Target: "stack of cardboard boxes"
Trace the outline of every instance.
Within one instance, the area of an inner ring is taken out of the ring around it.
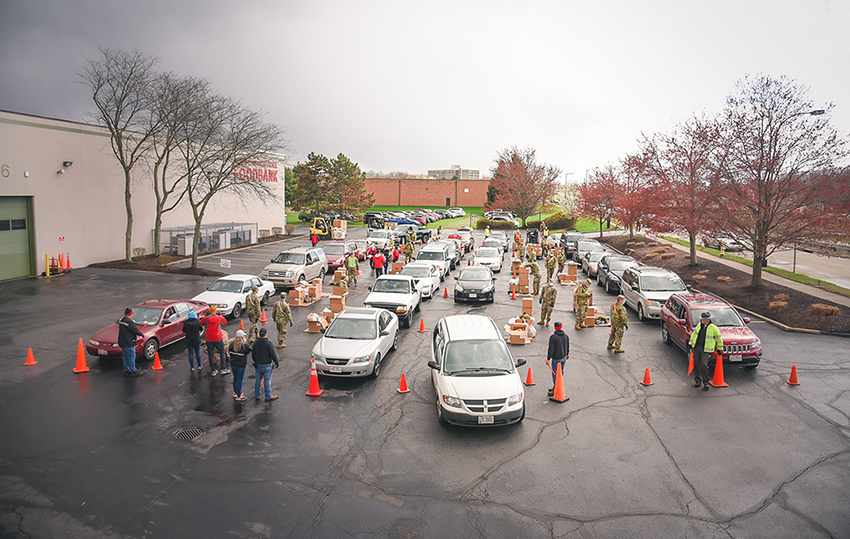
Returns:
[[[575,283],[577,279],[577,271],[578,265],[573,262],[568,261],[564,268],[566,271],[558,274],[558,280],[560,284]]]
[[[508,341],[510,344],[523,345],[532,342],[532,338],[528,334],[528,325],[522,319],[518,319],[509,323],[508,331],[509,337]],[[533,298],[522,298],[522,313],[533,317]]]
[[[345,309],[345,296],[335,295],[330,295],[330,308],[335,317],[335,315],[341,312]]]
[[[401,262],[393,262],[390,269],[389,274],[399,274],[403,268],[405,263]]]
[[[345,238],[347,233],[347,220],[333,220],[332,238],[335,240],[341,240]]]

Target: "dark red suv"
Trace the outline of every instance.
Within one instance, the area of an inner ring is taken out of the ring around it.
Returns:
[[[700,316],[702,312],[709,312],[713,323],[718,327],[724,344],[722,355],[724,365],[743,366],[754,368],[758,366],[762,355],[761,341],[746,324],[750,322],[749,318],[740,316],[735,308],[719,297],[709,294],[672,294],[661,310],[661,326],[662,340],[667,344],[673,342],[687,352],[689,348],[688,343],[693,329],[700,324]]]

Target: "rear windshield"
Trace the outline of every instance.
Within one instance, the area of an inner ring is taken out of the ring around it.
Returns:
[[[444,371],[448,374],[482,371],[500,371],[509,372],[513,370],[513,363],[504,342],[500,340],[470,340],[468,341],[453,341],[448,344],[446,350]]]
[[[668,275],[644,275],[641,279],[641,288],[643,291],[654,292],[682,291],[687,289],[685,285],[678,275],[672,274]]]
[[[635,261],[615,260],[611,260],[613,261],[609,261],[609,266],[608,266],[611,271],[624,271],[628,268],[637,265]]]
[[[422,278],[430,276],[430,269],[426,267],[416,267],[406,266],[401,270],[401,275],[406,275],[417,278]]]
[[[343,254],[344,248],[342,245],[325,245],[323,249],[327,255],[339,255]]]
[[[292,253],[284,252],[279,254],[276,258],[274,262],[280,264],[290,264],[303,265],[305,262],[305,254],[301,253]]]
[[[425,260],[444,261],[444,253],[440,251],[420,251],[417,257],[418,260]]]

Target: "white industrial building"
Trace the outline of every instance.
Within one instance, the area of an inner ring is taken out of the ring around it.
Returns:
[[[95,125],[0,111],[0,280],[42,274],[45,270],[45,255],[57,256],[61,253],[69,256],[72,267],[80,267],[96,262],[124,259],[126,221],[123,172],[112,151],[108,131]],[[283,163],[265,162],[247,165],[237,173],[268,183],[276,195],[268,200],[240,200],[229,194],[222,194],[212,201],[204,217],[204,225],[217,225],[207,228],[213,244],[224,248],[229,243],[256,243],[258,230],[286,226]],[[132,248],[140,247],[152,254],[155,204],[151,173],[143,163],[133,170],[132,191],[133,225]],[[191,209],[186,203],[163,215],[163,227],[177,230],[194,225]],[[177,241],[186,250],[185,231],[182,236],[172,235],[173,253],[177,254]],[[231,234],[228,223],[236,223]]]

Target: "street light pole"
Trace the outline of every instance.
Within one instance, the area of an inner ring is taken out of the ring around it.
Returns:
[[[568,193],[568,176],[573,174],[575,173],[569,172],[568,172],[563,175],[565,175],[564,186],[564,207],[568,206],[567,205]]]

